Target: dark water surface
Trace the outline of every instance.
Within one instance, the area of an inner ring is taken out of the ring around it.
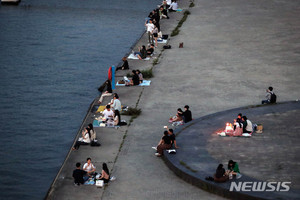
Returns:
[[[0,199],[15,199],[30,200],[43,198],[57,173],[70,147],[90,104],[97,94],[97,87],[104,82],[109,66],[118,64],[121,58],[141,34],[144,30],[144,19],[148,14],[160,1],[156,0],[56,0],[49,1],[41,0],[23,0],[19,6],[0,6],[0,135]]]

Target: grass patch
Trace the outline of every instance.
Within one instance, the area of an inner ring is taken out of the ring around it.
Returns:
[[[181,166],[182,165],[189,170],[195,173],[196,172],[198,171],[196,170],[195,170],[188,166],[185,162],[181,161],[180,162]]]
[[[152,78],[154,76],[152,70],[152,68],[148,69],[146,69],[141,71],[142,75],[143,73],[143,78],[147,78],[145,79]]]
[[[190,7],[194,7],[195,5],[193,1],[192,0],[189,6]]]
[[[127,111],[122,112],[123,115],[127,115],[132,116],[135,118],[141,114],[141,109],[135,108],[133,108],[129,107]]]
[[[159,60],[157,57],[155,60],[154,58],[152,65],[153,63],[153,66],[158,64],[158,60]]]
[[[182,18],[179,22],[175,29],[172,31],[171,36],[172,37],[173,37],[179,34],[180,30],[179,29],[186,20],[188,16],[189,15],[191,14],[190,11],[186,10],[184,13],[184,14]]]

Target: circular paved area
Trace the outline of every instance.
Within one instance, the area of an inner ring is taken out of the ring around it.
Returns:
[[[300,138],[298,131],[300,124],[298,117],[300,113],[300,102],[287,102],[274,105],[258,106],[252,106],[245,108],[234,109],[217,113],[200,118],[176,130],[177,138],[177,142],[180,147],[175,155],[166,154],[164,159],[169,167],[179,176],[191,183],[209,191],[234,199],[298,199],[300,195],[300,178],[299,167],[300,163],[299,146]],[[237,182],[254,181],[262,181],[291,182],[291,190],[288,192],[229,192],[230,182],[222,183],[216,183],[204,180],[205,176],[212,176],[218,164],[223,163],[225,167],[229,159],[237,161],[239,165],[243,178],[233,181]],[[263,123],[264,129],[262,134],[254,133],[251,138],[237,137],[220,137],[216,133],[221,131],[227,122],[232,122],[240,112],[247,116],[254,123]]]

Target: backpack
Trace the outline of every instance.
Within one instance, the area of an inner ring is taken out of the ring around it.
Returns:
[[[270,93],[271,95],[270,99],[270,103],[276,103],[277,95],[276,97],[275,93]]]

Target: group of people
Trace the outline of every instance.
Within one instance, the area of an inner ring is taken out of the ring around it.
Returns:
[[[147,49],[146,49],[145,45],[140,46],[142,47],[138,47],[138,51],[133,51],[133,55],[137,57],[137,58],[141,60],[146,58],[147,56],[151,56],[154,52],[154,48],[155,48],[153,43],[151,43],[152,44],[149,44]],[[156,46],[157,48],[157,45]]]
[[[223,164],[219,164],[216,170],[216,172],[213,177],[206,177],[206,180],[209,180],[214,181],[220,183],[225,182],[228,180],[233,178],[234,177],[237,179],[241,178],[242,176],[240,173],[239,167],[237,162],[233,161],[234,160],[229,160],[228,165],[228,169],[226,170],[224,169]]]
[[[110,179],[109,169],[108,168],[106,163],[103,163],[102,166],[102,170],[100,174],[99,175],[96,171],[96,167],[92,164],[91,159],[92,158],[87,158],[87,162],[84,164],[82,170],[81,167],[81,163],[79,162],[76,163],[76,168],[73,172],[74,184],[77,185],[84,184],[88,179],[93,178],[91,179],[103,180],[104,183],[108,183]]]
[[[178,148],[176,141],[176,137],[174,133],[173,129],[169,129],[167,126],[163,127],[167,130],[164,131],[164,134],[160,140],[157,146],[152,148],[156,150],[155,156],[160,157],[163,155],[164,151],[164,150],[174,148]]]
[[[229,136],[242,136],[243,134],[247,134],[247,136],[252,134],[254,129],[254,125],[247,117],[242,115],[242,113],[239,113],[236,119],[234,119],[233,125],[232,125],[228,123],[226,126],[225,130],[225,134]]]
[[[180,125],[184,123],[188,123],[188,122],[192,121],[192,113],[189,109],[189,107],[190,106],[186,105],[184,107],[185,112],[184,110],[183,112],[181,108],[176,109],[178,110],[177,111],[176,115],[170,118],[169,121],[174,126]]]

